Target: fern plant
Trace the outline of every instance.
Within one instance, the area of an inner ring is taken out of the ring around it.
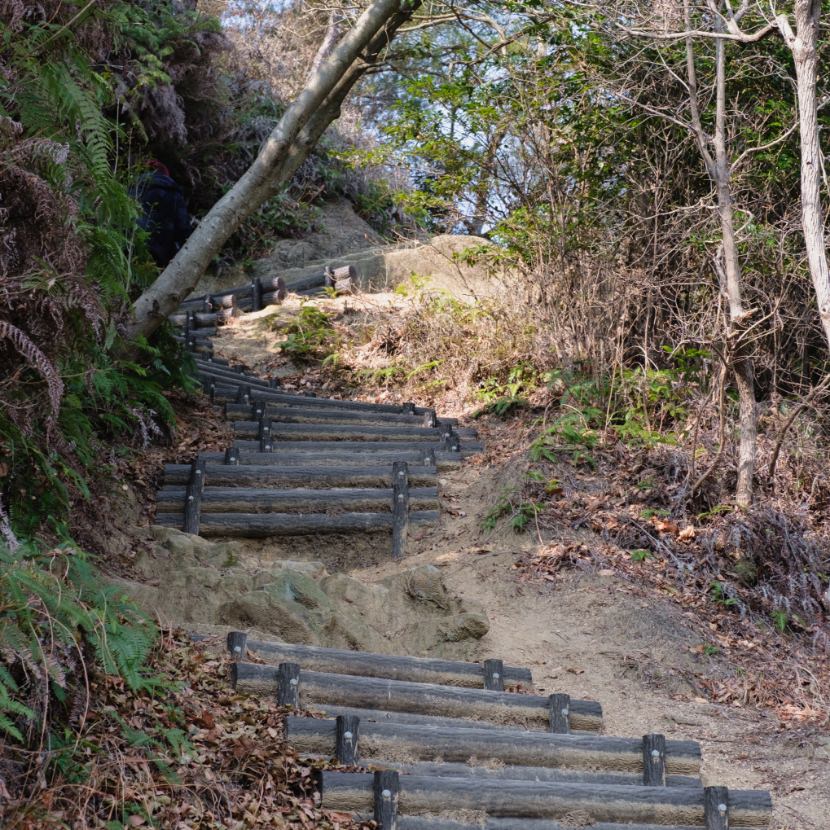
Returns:
[[[132,689],[154,690],[161,681],[147,674],[144,667],[158,635],[155,625],[102,579],[85,554],[70,545],[41,550],[24,546],[13,552],[0,546],[0,730],[13,740],[31,745],[62,722],[74,719],[86,706],[84,685],[78,682],[82,664],[87,674],[96,669],[120,677]]]

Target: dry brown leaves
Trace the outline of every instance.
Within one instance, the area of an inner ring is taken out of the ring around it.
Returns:
[[[519,579],[555,584],[563,570],[586,569],[623,577],[630,591],[643,594],[656,592],[678,604],[702,637],[701,653],[716,655],[732,666],[726,677],[709,677],[703,670],[695,680],[700,690],[714,701],[737,706],[751,706],[773,710],[787,727],[830,724],[830,638],[825,617],[820,614],[808,624],[791,616],[786,633],[776,631],[768,615],[775,607],[762,583],[755,587],[741,582],[733,569],[738,555],[735,546],[720,541],[735,536],[734,526],[752,525],[750,520],[722,514],[704,517],[655,509],[655,504],[668,505],[670,501],[652,487],[647,494],[636,486],[643,478],[633,469],[632,456],[618,447],[600,462],[596,471],[575,468],[568,462],[538,465],[545,477],[565,482],[563,491],[541,496],[538,484],[528,483],[524,497],[535,500],[541,507],[537,525],[544,530],[593,532],[596,543],[568,542],[544,545],[514,564]]]
[[[29,784],[30,792],[9,805],[3,818],[5,830],[32,830],[49,826],[67,826],[77,830],[160,826],[174,830],[263,830],[270,828],[349,830],[373,825],[353,823],[351,816],[320,810],[315,767],[302,763],[284,741],[283,712],[270,699],[238,695],[230,686],[227,660],[209,655],[203,646],[193,646],[183,634],[166,634],[156,652],[155,669],[178,682],[178,686],[154,695],[132,693],[114,678],[100,678],[93,683],[94,706],[78,745],[78,759],[87,765],[55,776],[46,787]],[[19,792],[25,782],[17,781],[10,789]]]

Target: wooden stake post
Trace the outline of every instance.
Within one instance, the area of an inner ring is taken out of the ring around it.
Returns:
[[[405,554],[406,541],[409,519],[409,495],[408,464],[404,462],[393,462],[393,531],[392,558],[399,561]]]

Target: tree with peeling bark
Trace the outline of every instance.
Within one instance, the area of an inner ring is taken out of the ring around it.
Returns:
[[[357,82],[380,57],[400,28],[420,5],[420,0],[373,0],[344,35],[336,43],[333,35],[330,53],[316,61],[305,87],[285,112],[253,163],[239,181],[205,216],[187,242],[158,278],[134,303],[132,318],[127,334],[132,339],[149,336],[196,286],[213,258],[243,221],[287,183],[328,127],[339,115],[341,105]],[[340,23],[332,23],[335,35]]]

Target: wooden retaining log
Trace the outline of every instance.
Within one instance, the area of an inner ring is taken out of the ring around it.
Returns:
[[[480,720],[471,721],[466,719],[460,718],[425,715],[415,713],[390,711],[378,709],[347,707],[327,704],[323,705],[313,704],[308,707],[316,716],[333,717],[344,714],[351,714],[361,718],[361,721],[370,721],[378,723],[395,723],[412,724],[427,728],[469,728],[473,727],[479,730],[496,731],[515,733],[517,729],[516,725],[494,723]],[[580,734],[593,734],[591,731]]]
[[[236,289],[232,289],[219,292],[212,294],[205,294],[182,301],[179,306],[179,310],[210,310],[227,309],[236,307],[239,299],[244,298],[250,299],[250,285]]]
[[[650,824],[665,827],[687,826],[697,828],[706,827],[705,808],[705,790],[691,787],[638,787],[598,784],[568,784],[503,780],[496,788],[488,782],[470,778],[441,778],[425,776],[401,776],[399,809],[406,814],[441,813],[447,811],[480,811],[494,817],[559,819],[576,812],[596,822]],[[321,782],[324,808],[365,814],[374,808],[373,774],[322,771]],[[730,828],[763,828],[769,826],[771,815],[771,797],[766,791],[730,791]]]
[[[472,721],[485,720],[543,730],[548,726],[548,697],[476,689],[317,672],[303,671],[301,675],[300,692],[304,708],[314,704],[412,712],[428,715],[466,718]],[[233,681],[240,690],[258,693],[273,693],[276,683],[277,671],[273,666],[239,663],[233,666]],[[595,701],[572,700],[570,710],[571,727],[578,730],[598,731],[602,724],[602,707]]]
[[[351,411],[340,408],[309,407],[303,406],[304,401],[301,399],[289,404],[256,401],[250,406],[234,403],[227,403],[224,407],[225,417],[231,420],[246,421],[259,417],[256,413],[263,414],[275,421],[288,423],[325,422],[386,425],[399,424],[423,427],[423,417],[407,413],[392,413],[355,410]],[[445,423],[457,424],[457,419],[441,419]]]
[[[322,465],[315,465],[309,460],[305,466],[253,465],[243,465],[207,464],[205,472],[206,480],[211,487],[273,486],[318,488],[325,487],[392,488],[392,474],[391,465],[378,467],[333,467],[329,469]],[[184,464],[164,466],[164,485],[182,485],[189,481],[191,466]],[[436,487],[436,471],[423,467],[413,467],[410,471],[410,480],[414,487]]]
[[[326,271],[306,277],[286,282],[287,291],[290,293],[299,293],[309,289],[324,288],[326,284]]]
[[[300,664],[302,669],[327,673],[372,677],[415,682],[426,682],[465,687],[482,688],[484,679],[482,664],[429,658],[388,656],[374,653],[247,639],[247,648],[272,665],[278,665],[283,662],[294,662]],[[506,682],[513,686],[532,687],[532,675],[528,668],[505,665],[503,669]]]
[[[216,326],[200,328],[193,328],[188,331],[187,338],[188,340],[193,339],[200,341],[211,338],[216,336],[218,330]]]
[[[435,818],[412,816],[398,816],[398,830],[576,830],[572,822],[561,823],[557,821],[530,819],[502,819],[492,818],[473,824],[450,821],[443,818]],[[584,830],[700,830],[699,827],[673,825],[635,824],[625,824],[600,822],[592,824]],[[365,821],[371,819],[371,815],[358,815],[359,819]],[[762,830],[759,828],[750,828],[750,830]]]
[[[374,403],[363,401],[307,396],[297,393],[290,393],[283,390],[272,390],[268,388],[256,389],[256,399],[268,402],[285,403],[295,403],[299,401],[305,408],[339,408],[347,410],[354,410],[403,414],[415,414],[422,415],[427,411],[422,407],[414,407],[413,411],[401,405]],[[235,381],[255,386],[254,378],[236,373]],[[267,382],[258,377],[259,386],[267,386]],[[199,362],[196,368],[200,368],[206,364]],[[230,370],[233,375],[235,370]],[[227,367],[223,370],[227,373]]]
[[[435,464],[426,462],[427,453],[417,450],[388,450],[380,452],[366,452],[351,450],[339,451],[333,450],[324,457],[299,451],[287,452],[278,447],[276,451],[261,453],[257,451],[240,451],[236,448],[239,463],[244,464],[263,465],[308,466],[317,463],[322,466],[371,467],[390,467],[394,461],[402,460],[417,468],[422,467],[435,471],[436,467],[443,469],[452,469],[458,466],[461,460],[458,454],[439,453]],[[199,454],[200,458],[210,462],[224,462],[225,452],[206,452]]]
[[[473,778],[491,782],[491,786],[497,786],[501,780],[512,780],[559,783],[606,784],[630,786],[643,786],[643,776],[635,773],[525,766],[484,766],[478,763],[473,764],[450,762],[408,762],[388,761],[373,757],[364,757],[358,762],[362,767],[377,768],[393,768],[403,775],[411,775],[437,777]],[[667,777],[665,786],[701,787],[700,777],[678,775]]]
[[[199,535],[205,538],[216,537],[266,538],[274,536],[292,536],[363,532],[368,533],[391,532],[393,525],[392,513],[364,512],[318,513],[241,513],[202,513],[199,526]],[[155,524],[168,527],[183,527],[183,513],[156,513]],[[436,510],[414,511],[409,518],[414,523],[433,523],[439,520],[440,512]]]
[[[215,327],[223,325],[232,317],[232,309],[223,309],[217,312],[191,312],[191,326],[196,328]],[[169,322],[175,326],[184,327],[187,325],[188,312],[171,314],[168,318]]]
[[[441,430],[420,427],[416,424],[397,424],[381,425],[357,423],[289,423],[278,421],[270,421],[271,432],[275,440],[299,440],[322,441],[357,440],[392,441],[428,440],[438,444],[441,440]],[[232,421],[233,432],[241,438],[257,435],[259,430],[259,424],[256,420]],[[476,435],[475,430],[457,430],[460,437],[474,439]]]
[[[339,488],[323,489],[301,488],[284,489],[270,488],[229,488],[207,487],[200,494],[200,513],[251,513],[274,512],[282,513],[299,511],[312,513],[369,511],[382,512],[389,509],[393,498],[393,490],[388,488]],[[160,490],[156,496],[157,509],[167,513],[178,512],[184,509],[187,498],[187,491],[181,488]],[[410,489],[410,501],[414,511],[438,510],[438,489],[433,487]]]
[[[432,441],[428,439],[372,441],[368,440],[343,440],[335,441],[285,440],[274,441],[273,452],[294,451],[304,451],[310,454],[319,453],[326,455],[335,450],[364,450],[368,452],[377,450],[392,449],[447,452],[443,443]],[[451,451],[460,458],[465,458],[483,451],[483,445],[478,442],[465,442],[460,451]],[[250,451],[259,451],[259,440],[237,439],[232,444],[241,450]]]
[[[361,757],[377,759],[400,758],[402,754],[409,761],[438,761],[470,764],[472,758],[479,767],[493,761],[506,766],[588,770],[631,774],[638,784],[643,785],[646,771],[643,766],[643,741],[593,734],[563,734],[521,731],[495,731],[472,728],[431,728],[408,724],[361,721]],[[299,751],[333,756],[335,747],[335,721],[309,718],[289,718],[286,722],[286,736]],[[695,778],[700,775],[701,755],[699,744],[689,741],[667,741],[665,758],[668,775]],[[301,675],[301,695],[304,675],[304,671]]]

